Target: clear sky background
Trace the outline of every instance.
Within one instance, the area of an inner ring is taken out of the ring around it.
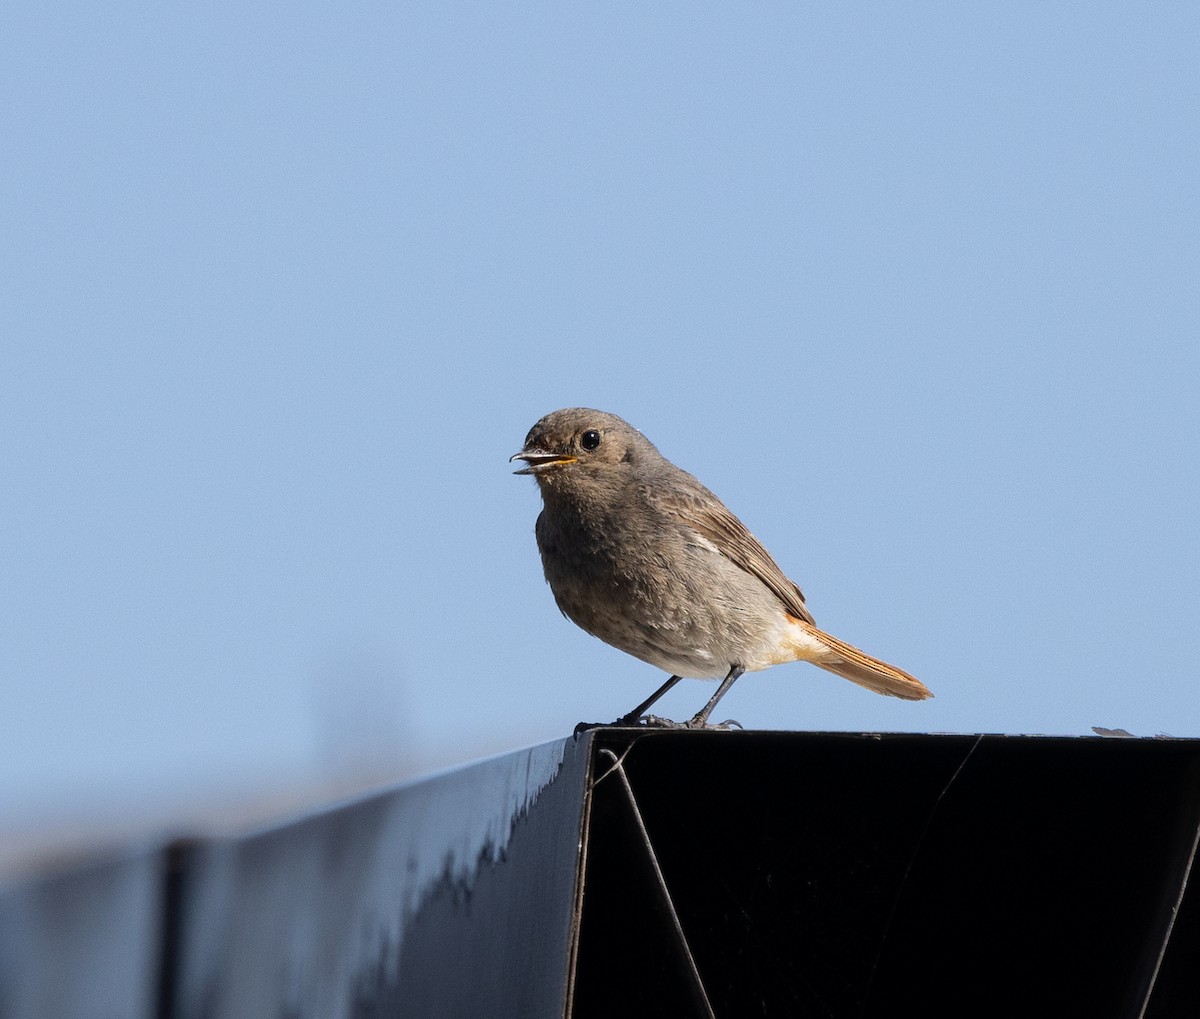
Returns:
[[[1092,725],[1200,737],[1197,664],[1200,339],[1200,15],[1194,5],[906,4],[24,4],[5,7],[0,25],[0,840],[151,816],[169,825],[201,811],[309,797],[567,735],[576,722],[624,714],[666,677],[577,630],[556,611],[534,547],[537,488],[506,463],[538,416],[561,406],[590,405],[621,414],[725,499],[804,589],[819,625],[923,678],[938,697],[921,705],[878,697],[808,665],[785,666],[742,678],[719,710],[754,728],[1088,734]],[[662,705],[675,718],[693,714],[714,688],[689,680]]]

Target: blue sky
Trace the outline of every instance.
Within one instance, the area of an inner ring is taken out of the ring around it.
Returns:
[[[1200,197],[1198,14],[1188,5],[447,5],[9,6],[0,30],[0,473],[0,838],[153,813],[161,819],[413,773],[568,733],[576,722],[623,714],[665,677],[578,631],[555,610],[532,542],[537,490],[506,463],[535,419],[558,406],[589,405],[620,413],[723,497],[803,588],[821,626],[920,676],[938,697],[921,705],[880,698],[806,665],[744,677],[720,709],[751,728],[1086,733],[1095,725],[1200,737],[1196,690]],[[689,680],[663,702],[666,714],[691,715],[713,687]]]

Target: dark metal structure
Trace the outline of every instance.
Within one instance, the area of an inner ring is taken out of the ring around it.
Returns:
[[[1200,1015],[1200,889],[1188,881],[1200,834],[1200,741],[1025,737],[835,734],[597,729],[578,737],[496,758],[241,837],[173,844],[17,886],[0,893],[0,1018],[90,1016],[177,1019],[262,1016],[368,1019],[397,1016],[819,1016],[970,1015],[1182,1017]]]

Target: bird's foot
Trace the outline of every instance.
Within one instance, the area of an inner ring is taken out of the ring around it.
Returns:
[[[644,715],[636,715],[631,713],[616,720],[612,725],[622,727],[645,728],[683,728],[686,724],[659,716],[650,714]]]
[[[728,719],[720,723],[709,723],[707,719],[697,715],[687,722],[681,724],[686,728],[696,730],[725,731],[729,731],[733,729],[743,730],[744,728],[740,722],[732,719]]]
[[[624,728],[654,728],[675,729],[689,727],[690,723],[678,722],[655,715],[649,715],[639,716],[630,714],[619,718],[610,723],[590,722],[579,722],[573,731],[576,738],[583,733],[592,729],[613,727]]]
[[[610,723],[579,722],[573,731],[576,738],[583,733],[592,729],[613,727],[628,728],[705,730],[715,731],[740,730],[744,728],[739,721],[731,719],[718,723],[711,723],[698,715],[684,722],[676,721],[652,714],[637,716],[631,714],[619,718]]]
[[[644,715],[631,724],[641,727],[652,728],[665,728],[669,729],[685,727],[686,723],[679,722],[656,715]]]

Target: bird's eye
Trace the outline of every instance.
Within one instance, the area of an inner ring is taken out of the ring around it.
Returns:
[[[601,439],[600,433],[595,430],[588,430],[583,433],[580,440],[580,443],[583,449],[589,451],[594,450],[600,445]]]

